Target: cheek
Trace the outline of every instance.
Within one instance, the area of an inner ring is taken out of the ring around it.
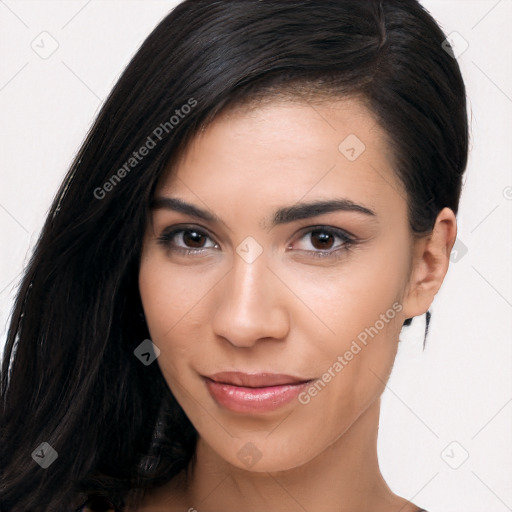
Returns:
[[[150,332],[154,338],[162,341],[172,336],[181,323],[187,323],[197,307],[207,298],[208,292],[213,283],[198,270],[180,268],[172,265],[156,253],[142,260],[139,273],[139,290],[146,319]]]
[[[186,379],[185,373],[190,365],[198,362],[206,351],[205,346],[201,342],[208,327],[211,304],[211,291],[216,281],[213,277],[208,277],[195,269],[179,269],[155,254],[142,260],[139,273],[139,289],[147,325],[151,340],[161,351],[157,361],[168,383]]]
[[[294,294],[308,308],[300,308],[300,313],[295,316],[295,321],[301,330],[308,331],[315,330],[321,339],[325,336],[330,340],[328,344],[340,351],[345,345],[378,322],[377,329],[385,333],[390,331],[390,321],[397,317],[401,306],[397,301],[400,297],[400,292],[403,286],[403,275],[406,262],[405,257],[393,249],[390,243],[387,248],[381,243],[355,250],[345,261],[329,268],[313,267],[299,270],[295,268],[283,266],[278,270],[283,281],[290,284],[290,289]],[[385,324],[381,322],[381,315],[386,315]]]
[[[334,404],[344,403],[345,407],[333,407],[333,411],[359,409],[380,394],[392,368],[398,345],[398,336],[402,327],[401,304],[399,300],[403,277],[404,264],[390,249],[379,248],[378,257],[368,254],[358,260],[354,256],[353,264],[339,267],[322,276],[319,272],[309,278],[305,275],[295,282],[301,297],[306,297],[317,318],[311,314],[295,317],[296,329],[309,333],[308,338],[315,338],[315,349],[309,355],[314,364],[321,381],[319,385],[325,400],[332,400]],[[333,392],[323,392],[322,383]]]

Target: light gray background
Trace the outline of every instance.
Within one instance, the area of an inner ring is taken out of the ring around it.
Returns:
[[[458,244],[444,284],[431,309],[433,316],[426,351],[421,352],[424,318],[415,320],[411,328],[404,328],[396,364],[383,397],[379,450],[382,471],[392,490],[434,512],[503,512],[512,510],[512,280],[511,263],[512,221],[511,129],[512,109],[512,73],[511,0],[422,0],[423,4],[451,36],[457,51],[462,51],[466,40],[469,47],[457,57],[467,85],[471,127],[471,153],[458,216]],[[0,349],[5,343],[7,321],[18,279],[36,241],[52,199],[99,108],[132,55],[154,27],[177,2],[168,0],[76,0],[54,1],[30,0],[0,0],[0,92],[1,132],[0,233],[2,247],[0,265]],[[59,47],[48,57],[53,44]]]

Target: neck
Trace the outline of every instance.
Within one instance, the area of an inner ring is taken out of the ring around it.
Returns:
[[[252,512],[268,509],[277,512],[295,510],[307,510],[313,512],[330,512],[334,510],[345,512],[377,511],[381,512],[418,512],[418,508],[408,501],[393,494],[385,482],[380,472],[377,455],[377,440],[380,404],[380,399],[369,406],[346,432],[332,442],[328,448],[307,463],[284,471],[270,472],[258,472],[239,468],[226,462],[200,437],[197,445],[196,462],[189,470],[189,479],[185,482],[185,502],[192,504],[198,511],[205,510],[231,512],[242,510]]]

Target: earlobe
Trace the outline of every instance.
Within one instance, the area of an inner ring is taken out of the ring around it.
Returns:
[[[438,215],[432,233],[416,241],[414,245],[412,268],[406,292],[403,298],[403,312],[406,318],[422,315],[428,310],[441,286],[447,272],[449,265],[451,251],[456,239],[457,228],[455,215],[450,208],[444,207]]]

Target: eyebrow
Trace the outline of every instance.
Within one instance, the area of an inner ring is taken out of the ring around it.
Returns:
[[[372,218],[377,218],[376,212],[370,208],[356,203],[350,200],[343,198],[339,199],[325,200],[320,200],[308,203],[300,203],[293,205],[279,208],[273,213],[271,223],[272,228],[276,226],[325,214],[336,211],[346,211],[360,213]],[[150,205],[150,210],[167,209],[183,213],[197,218],[206,221],[214,223],[224,223],[221,219],[211,212],[177,198],[169,197],[157,197],[151,200]]]

